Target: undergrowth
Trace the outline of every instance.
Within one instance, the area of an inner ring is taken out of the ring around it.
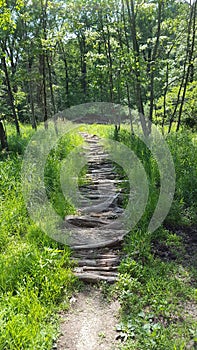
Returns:
[[[122,307],[122,320],[118,326],[119,337],[122,341],[122,350],[128,350],[135,349],[168,350],[195,349],[197,344],[197,310],[196,303],[197,299],[196,278],[196,267],[192,260],[185,264],[186,248],[182,238],[172,230],[178,228],[183,230],[196,225],[196,198],[197,180],[195,175],[196,171],[196,146],[194,140],[194,134],[188,132],[174,133],[166,138],[174,161],[176,174],[176,186],[174,199],[169,213],[162,227],[153,233],[147,232],[147,227],[156,205],[159,193],[159,174],[156,162],[143,143],[125,129],[119,133],[119,141],[131,148],[142,162],[149,179],[149,197],[145,212],[135,228],[130,231],[125,242],[124,253],[124,258],[121,263],[119,271],[119,281],[115,289]],[[194,313],[195,317],[187,310],[188,305]]]
[[[122,341],[122,350],[140,349],[167,350],[195,349],[197,344],[196,321],[187,310],[196,310],[197,289],[195,284],[196,276],[196,268],[192,263],[184,264],[186,249],[182,237],[175,233],[177,228],[185,230],[196,225],[196,194],[197,182],[195,174],[196,164],[196,140],[193,133],[185,132],[168,134],[167,140],[174,160],[176,172],[176,187],[175,196],[169,213],[162,227],[153,233],[146,232],[148,225],[157,203],[160,189],[160,179],[157,163],[143,143],[129,133],[127,128],[121,128],[117,141],[123,143],[133,151],[141,161],[148,177],[149,196],[146,208],[142,218],[126,237],[123,253],[124,257],[119,268],[119,281],[112,289],[103,287],[104,292],[117,294],[121,304],[121,321],[117,328],[118,336]],[[34,132],[28,127],[22,127],[22,137],[15,137],[12,126],[9,126],[9,154],[1,153],[0,166],[0,289],[0,350],[43,349],[51,349],[58,333],[58,321],[57,311],[68,307],[69,296],[77,285],[71,271],[72,265],[68,248],[52,240],[39,229],[30,219],[22,196],[20,173],[24,150]],[[73,149],[81,145],[82,139],[77,133],[73,132],[61,138],[57,147],[49,153],[45,169],[45,184],[48,198],[56,211],[62,219],[67,214],[76,212],[71,200],[62,193],[60,174],[62,162]],[[96,125],[82,125],[79,130],[99,135],[100,137],[114,139],[114,128],[110,126]],[[117,165],[117,170],[120,177],[125,178],[124,168]],[[80,171],[80,184],[85,180],[86,167]],[[128,194],[130,188],[128,184],[123,186],[124,193]]]
[[[20,175],[24,151],[33,133],[29,127],[22,127],[22,137],[15,136],[12,126],[8,126],[9,154],[2,153],[0,161],[0,346],[1,350],[41,349],[45,350],[51,349],[58,332],[58,317],[54,316],[59,308],[64,309],[68,308],[68,301],[76,282],[71,270],[70,249],[52,240],[37,227],[29,218],[22,194],[22,187]],[[57,147],[49,154],[46,166],[45,179],[47,187],[47,194],[57,213],[62,217],[74,211],[73,205],[62,194],[59,177],[61,162],[71,150],[82,143],[82,138],[73,132],[61,138]]]

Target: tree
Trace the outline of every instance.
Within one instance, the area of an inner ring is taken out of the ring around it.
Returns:
[[[8,150],[8,146],[6,133],[3,125],[2,120],[0,120],[0,138],[1,146],[2,150]]]

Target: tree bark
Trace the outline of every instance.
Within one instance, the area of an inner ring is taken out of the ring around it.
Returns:
[[[12,89],[11,85],[8,71],[7,67],[6,60],[5,56],[3,55],[1,59],[2,63],[2,66],[4,71],[7,88],[10,105],[14,119],[16,130],[17,134],[20,135],[20,127],[19,125],[17,113],[15,108],[14,97],[12,90]]]
[[[84,33],[81,33],[81,36],[79,33],[78,38],[79,46],[80,50],[80,54],[81,70],[81,83],[82,89],[84,96],[84,97],[86,101],[87,93],[87,73],[86,56],[86,38]]]
[[[47,103],[47,93],[46,74],[46,48],[42,46],[41,61],[42,78],[43,94],[43,105],[44,119],[43,117],[45,127],[46,129],[48,128],[48,124],[47,122],[48,118]],[[47,26],[47,12],[46,12],[48,4],[48,0],[45,1],[45,3],[41,0],[41,11],[42,9],[41,18],[41,26],[43,30],[43,38],[46,42],[47,38],[47,32],[46,34]]]
[[[47,99],[46,82],[46,60],[45,53],[44,50],[41,56],[42,68],[42,77],[43,93],[43,103],[44,119],[44,123],[46,130],[48,126],[47,122],[48,118],[47,105]]]
[[[55,100],[54,96],[53,85],[52,77],[51,64],[49,61],[49,55],[50,54],[46,53],[46,58],[48,70],[49,80],[49,85],[51,98],[51,102],[53,110],[53,114],[57,113],[56,112]]]
[[[187,83],[188,79],[187,74],[188,76],[188,68],[187,70],[188,59],[190,56],[190,38],[192,26],[193,12],[194,11],[194,20],[195,22],[196,2],[195,0],[194,6],[193,4],[191,7],[189,19],[188,28],[187,39],[186,54],[184,62],[183,73],[178,93],[177,98],[176,104],[171,118],[170,121],[168,132],[169,133],[171,132],[172,124],[175,118],[176,113],[180,104],[181,104],[182,107],[180,107],[179,111],[177,129],[179,130],[181,119],[181,114],[185,97],[184,95],[181,99],[181,94],[183,87],[184,89],[183,95],[187,92],[186,91]]]
[[[151,123],[153,118],[154,100],[154,87],[155,69],[154,71],[155,65],[155,61],[156,61],[159,44],[161,29],[161,21],[162,13],[163,1],[160,0],[158,6],[158,20],[156,37],[156,41],[153,49],[153,53],[151,58],[150,71],[150,104],[149,119]]]
[[[134,70],[135,78],[135,93],[137,109],[139,114],[140,121],[144,135],[147,135],[147,126],[144,117],[144,109],[142,95],[141,79],[140,66],[140,57],[139,44],[137,39],[136,20],[136,15],[134,6],[134,2],[135,1],[131,0],[129,5],[129,0],[126,0],[127,7],[130,27],[133,46],[134,53],[135,71]]]
[[[6,134],[2,121],[0,119],[0,138],[1,146],[2,150],[8,150],[8,144]]]
[[[101,31],[103,39],[105,51],[106,56],[107,60],[108,71],[109,83],[109,94],[110,102],[112,103],[114,102],[113,91],[113,74],[112,72],[113,68],[113,64],[111,54],[111,44],[109,28],[108,23],[106,24],[107,30],[107,38],[104,30],[103,15],[102,11],[100,11],[100,17]]]
[[[191,71],[192,66],[193,68],[193,62],[192,64],[194,51],[196,32],[196,15],[197,1],[195,1],[192,6],[191,9],[191,16],[192,28],[189,28],[189,32],[188,35],[190,40],[190,33],[192,29],[192,38],[191,47],[189,42],[188,53],[188,64],[187,71],[183,88],[183,93],[179,110],[177,126],[176,130],[178,133],[180,126],[181,122],[181,118],[184,104],[187,88],[188,83]]]
[[[162,133],[164,136],[164,126],[166,118],[167,111],[166,110],[166,100],[168,88],[169,74],[169,64],[167,61],[166,72],[166,79],[165,84],[166,84],[164,89],[163,104],[163,110],[162,125]]]
[[[61,41],[61,39],[58,43],[58,46],[61,54],[62,60],[64,64],[65,72],[65,83],[66,99],[66,104],[68,108],[70,107],[69,94],[69,79],[68,64],[66,54],[64,47],[64,45]]]
[[[36,130],[37,129],[37,125],[35,115],[34,101],[33,94],[32,82],[31,75],[32,62],[30,58],[31,57],[28,57],[27,68],[28,76],[29,74],[28,80],[29,96],[31,112],[31,118],[30,116],[32,128]]]

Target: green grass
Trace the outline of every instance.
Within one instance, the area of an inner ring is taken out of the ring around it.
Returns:
[[[197,164],[197,159],[196,155],[197,151],[197,140],[194,134],[185,130],[184,132],[175,133],[171,134],[167,137],[167,141],[169,145],[173,158],[175,166],[176,176],[176,188],[175,195],[172,207],[170,212],[167,218],[166,222],[176,225],[177,221],[181,225],[188,225],[197,224],[197,205],[196,201],[197,195],[197,178],[196,174]]]
[[[122,308],[122,320],[118,327],[119,337],[123,340],[122,350],[140,349],[163,350],[195,349],[197,342],[197,320],[188,315],[185,310],[188,303],[192,309],[196,308],[197,294],[197,287],[194,283],[197,277],[196,267],[191,264],[184,265],[186,250],[182,238],[173,232],[161,227],[153,233],[147,233],[147,227],[157,202],[159,191],[159,175],[156,163],[152,156],[141,141],[131,136],[126,128],[122,128],[118,140],[131,148],[142,162],[149,179],[149,199],[143,216],[135,228],[130,233],[125,241],[124,254],[125,258],[121,262],[120,271],[120,279],[114,291],[118,295]],[[176,229],[180,228],[185,229],[196,224],[196,190],[197,186],[196,171],[196,146],[194,134],[187,132],[181,132],[177,134],[173,133],[166,138],[174,160],[176,175],[176,185],[175,196],[170,211],[163,225]],[[164,247],[164,258],[160,253],[160,247]]]
[[[103,285],[103,291],[107,293],[115,293],[121,302],[121,321],[118,327],[118,333],[123,342],[121,350],[165,350],[195,349],[197,338],[196,332],[197,322],[185,312],[188,304],[192,310],[197,299],[196,278],[196,268],[191,264],[184,264],[186,249],[182,238],[175,233],[176,228],[186,229],[196,224],[196,151],[196,135],[185,131],[168,135],[167,140],[174,160],[176,172],[176,189],[173,204],[163,226],[153,233],[148,233],[147,228],[158,199],[160,180],[157,165],[151,154],[140,140],[130,135],[127,127],[122,127],[117,139],[132,149],[143,164],[149,181],[149,197],[145,212],[137,225],[127,237],[123,251],[124,257],[119,269],[120,277],[119,281],[112,289]],[[0,350],[43,349],[51,349],[59,330],[58,310],[68,308],[69,297],[74,289],[78,288],[78,284],[73,275],[69,248],[54,241],[41,231],[30,219],[22,195],[20,173],[24,150],[34,132],[28,127],[22,127],[22,137],[15,136],[13,128],[8,126],[10,154],[1,154],[0,165]],[[54,208],[61,218],[67,214],[75,212],[75,208],[71,200],[63,195],[60,182],[60,172],[62,163],[69,153],[82,144],[82,139],[75,131],[61,138],[56,148],[49,153],[45,168],[45,184],[48,197]],[[114,128],[110,126],[96,125],[83,125],[78,129],[105,138],[114,139]],[[86,167],[81,169],[79,182],[83,184]],[[118,174],[125,176],[124,169],[117,167]]]
[[[181,225],[192,225],[197,223],[197,206],[196,202],[197,194],[197,178],[196,174],[197,164],[197,159],[196,155],[197,149],[197,140],[194,133],[187,131],[183,131],[178,133],[172,133],[166,136],[166,141],[169,147],[174,163],[176,175],[176,186],[174,199],[169,213],[165,221],[166,224],[172,224],[176,226],[177,221]],[[145,229],[153,213],[157,203],[160,189],[160,178],[156,160],[154,158],[143,142],[135,136],[131,136],[128,127],[123,127],[119,135],[119,142],[123,143],[133,151],[134,151],[138,158],[142,163],[148,177],[149,187],[149,191],[150,193],[147,205],[146,210],[138,226]],[[111,132],[108,136],[113,137],[113,133]]]
[[[9,136],[8,141],[10,146],[8,155],[2,153],[0,161],[0,297],[0,350],[33,349],[51,349],[58,332],[59,321],[56,315],[59,308],[68,308],[68,301],[76,282],[71,270],[70,249],[52,240],[37,227],[29,218],[22,194],[20,174],[24,150],[34,132],[28,127],[22,127],[22,137],[15,136],[13,128],[8,126]],[[73,132],[62,137],[56,149],[49,154],[46,166],[46,180],[49,198],[57,213],[62,216],[74,211],[73,205],[62,194],[59,177],[61,162],[71,150],[82,143],[82,138]]]
[[[177,236],[166,230],[160,229],[155,235],[160,243],[164,240],[165,244],[167,242],[168,248],[172,250],[176,247],[177,257],[177,261],[163,260],[152,252],[153,245],[151,238],[138,231],[131,233],[125,246],[125,252],[126,256],[123,260],[120,267],[120,278],[116,289],[122,308],[122,320],[118,329],[122,337],[127,340],[121,349],[167,349],[172,350],[186,349],[187,344],[195,344],[197,340],[196,328],[197,326],[197,320],[192,319],[192,315],[187,315],[185,310],[188,303],[192,310],[197,300],[197,291],[193,282],[196,272],[190,267],[184,267],[182,264],[184,257],[184,246]]]

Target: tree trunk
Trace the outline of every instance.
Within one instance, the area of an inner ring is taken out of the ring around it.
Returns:
[[[0,138],[1,146],[2,150],[8,150],[8,146],[6,134],[2,121],[0,119]]]
[[[134,53],[135,69],[135,91],[136,103],[142,128],[144,135],[147,135],[147,126],[144,117],[144,109],[142,95],[141,79],[140,66],[140,55],[139,46],[137,38],[136,21],[136,15],[134,7],[134,1],[132,0],[130,2],[130,6],[129,4],[129,0],[126,0],[127,7],[129,19],[131,34],[133,46]]]
[[[165,83],[166,83],[164,91],[163,104],[163,110],[162,125],[162,133],[164,136],[164,126],[166,118],[167,111],[166,110],[166,100],[168,88],[169,74],[169,64],[167,61],[166,74],[166,79]]]
[[[113,96],[113,73],[112,75],[113,64],[111,54],[111,45],[110,34],[108,24],[106,24],[107,28],[107,39],[106,37],[104,29],[103,16],[102,11],[100,11],[100,18],[101,30],[104,44],[105,52],[107,60],[108,71],[109,83],[109,98],[111,103],[112,103],[114,99]]]
[[[68,108],[70,107],[69,94],[69,79],[68,66],[66,54],[64,47],[64,45],[61,41],[61,39],[58,43],[58,44],[64,65],[65,71],[65,83],[66,99],[66,104]]]
[[[197,1],[195,1],[191,8],[191,16],[192,28],[189,28],[189,31],[188,36],[190,40],[190,33],[192,29],[192,41],[191,46],[189,42],[188,52],[189,59],[186,76],[183,88],[183,93],[179,110],[177,126],[176,131],[178,132],[180,127],[183,108],[184,103],[187,89],[187,87],[191,71],[191,67],[193,67],[193,58],[195,42],[196,32],[196,15]]]
[[[37,125],[35,115],[34,101],[33,94],[32,83],[31,74],[32,62],[30,58],[31,57],[28,57],[27,68],[28,76],[29,74],[28,80],[29,96],[31,112],[31,118],[30,116],[32,128],[36,130],[37,129]]]
[[[114,102],[113,99],[114,101],[113,94],[113,65],[111,53],[111,44],[109,28],[108,23],[107,25],[107,42],[108,56],[108,60],[109,74],[109,78],[110,94],[110,101],[113,102]]]
[[[51,65],[49,61],[49,55],[50,54],[46,53],[46,58],[48,69],[49,81],[49,85],[51,97],[51,102],[53,110],[53,114],[57,113],[56,112],[55,100],[54,96],[53,85],[52,76]]]
[[[44,124],[46,129],[48,128],[48,124],[47,122],[48,118],[47,105],[47,99],[46,82],[46,60],[45,53],[44,50],[41,56],[42,64],[42,77],[43,93],[43,102],[44,118]]]
[[[47,101],[47,95],[46,76],[46,48],[42,46],[41,61],[42,78],[43,96],[43,105],[44,119],[43,117],[45,129],[49,128],[48,127],[48,123],[47,120],[48,120]],[[43,30],[43,38],[46,42],[47,38],[47,14],[48,0],[45,1],[41,0],[41,7],[42,11],[41,18],[41,27]]]
[[[101,70],[102,71],[99,67],[99,77],[100,75],[99,83],[100,99],[100,100],[102,103],[104,99],[103,98],[103,94],[104,96],[103,91],[103,82]],[[99,39],[98,48],[98,52],[100,58],[101,52],[101,43]]]
[[[3,55],[1,59],[4,72],[6,81],[7,88],[9,99],[10,105],[14,119],[16,130],[17,134],[20,135],[20,128],[16,111],[14,101],[14,97],[11,86],[9,75],[7,67],[6,60],[5,56]]]
[[[83,93],[86,101],[87,93],[87,74],[86,57],[86,38],[84,33],[80,34],[82,35],[78,35],[78,40],[80,49],[80,53],[81,71],[81,84]]]
[[[131,109],[131,105],[130,92],[128,83],[126,80],[127,99],[128,101],[129,112],[130,126],[131,130],[131,134],[134,135],[133,121],[132,116]]]
[[[178,107],[181,103],[181,106],[179,110],[178,120],[177,129],[179,130],[181,119],[181,115],[185,96],[182,96],[182,99],[181,96],[182,89],[184,89],[183,95],[186,93],[187,82],[188,78],[187,79],[188,71],[187,67],[188,61],[188,57],[190,61],[190,38],[192,26],[193,13],[194,11],[194,24],[195,22],[195,18],[196,4],[196,0],[193,6],[192,4],[192,6],[190,12],[189,22],[188,24],[187,43],[186,50],[186,54],[184,62],[183,73],[179,89],[178,93],[177,98],[176,104],[171,118],[170,121],[168,132],[169,133],[170,133],[172,126],[172,124],[175,118],[176,113],[178,109]],[[194,10],[195,8],[195,12]]]
[[[158,20],[156,37],[156,41],[153,49],[153,53],[151,58],[150,71],[150,105],[149,118],[150,122],[152,122],[153,115],[154,101],[154,87],[155,69],[155,61],[156,61],[159,44],[161,28],[161,21],[162,13],[163,1],[160,0],[159,2],[158,9]],[[151,123],[149,124],[151,125]]]

